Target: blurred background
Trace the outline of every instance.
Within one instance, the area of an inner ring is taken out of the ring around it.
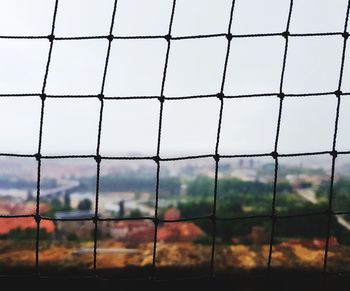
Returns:
[[[337,112],[337,99],[333,93],[338,89],[343,54],[345,58],[343,70],[336,149],[339,153],[335,163],[330,228],[328,271],[349,271],[350,253],[350,150],[350,47],[344,49],[344,26],[349,5],[347,0],[294,0],[290,23],[285,73],[281,91],[285,94],[277,150],[280,154],[275,205],[277,216],[271,258],[271,267],[323,270],[329,222],[328,211],[332,172],[332,150]],[[231,41],[223,93],[230,98],[224,99],[218,153],[223,156],[218,163],[216,215],[221,218],[216,224],[215,272],[226,272],[267,268],[272,222],[275,161],[269,154],[274,151],[279,113],[281,75],[286,42],[281,33],[286,31],[290,0],[235,0],[230,34],[236,36]],[[95,214],[97,166],[95,161],[100,113],[100,95],[114,4],[114,0],[59,0],[55,27],[53,44],[47,79],[41,150],[40,214],[47,218],[40,222],[39,263],[43,272],[72,270],[90,273],[93,267],[94,223],[90,220]],[[158,225],[156,267],[197,267],[199,273],[210,270],[213,223],[208,217],[213,213],[216,164],[214,158],[221,102],[215,95],[220,93],[228,41],[225,35],[228,31],[232,0],[177,0],[172,28],[168,63],[163,95],[167,98],[163,107],[160,157],[166,159],[160,162],[158,216],[166,221]],[[0,268],[2,273],[21,268],[35,270],[36,223],[33,218],[9,218],[5,216],[36,214],[38,163],[31,155],[38,153],[41,106],[40,98],[50,45],[45,36],[50,36],[55,0],[0,0],[0,196]],[[117,38],[112,41],[105,83],[100,150],[101,157],[152,157],[157,155],[160,103],[157,99],[162,93],[162,82],[168,44],[164,37],[168,32],[173,0],[118,0],[112,34]],[[98,222],[97,269],[119,272],[129,268],[141,270],[140,276],[147,276],[153,259],[154,224],[151,219],[130,220],[130,218],[152,218],[155,214],[157,175],[157,164],[151,159],[120,160],[102,159],[99,183],[99,217],[107,220]],[[203,156],[195,159],[173,159],[182,156]],[[288,156],[299,153],[318,153],[311,156]],[[73,155],[88,155],[88,158],[68,158]],[[195,217],[205,217],[192,221],[177,221]],[[62,154],[68,157],[63,159],[49,159]],[[29,157],[10,156],[23,153]],[[207,97],[182,99],[202,95]]]

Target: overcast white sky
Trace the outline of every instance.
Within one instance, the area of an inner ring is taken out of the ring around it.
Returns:
[[[108,97],[127,96],[159,96],[167,43],[162,39],[146,40],[113,40],[104,94]],[[219,38],[172,41],[165,90],[167,98],[198,94],[214,94],[219,93],[226,49],[227,39]],[[284,39],[280,36],[260,38],[239,38],[232,41],[224,93],[228,95],[269,93],[278,92],[284,48]],[[264,153],[273,151],[279,102],[278,98],[274,96],[225,100],[220,146],[220,154]],[[129,101],[107,100],[104,108],[101,147],[101,155],[124,155],[131,153],[154,155],[156,150],[159,112],[159,100]],[[182,101],[172,100],[165,102],[160,156],[173,156],[179,154],[212,154],[214,150],[220,102],[215,98]],[[42,154],[95,154],[100,103],[98,99],[46,99]],[[343,41],[341,36],[293,38],[290,41],[283,92],[288,93],[328,92],[337,90]],[[100,39],[79,41],[54,41],[46,94],[99,94],[108,41]],[[280,153],[330,150],[334,128],[336,97],[332,95],[304,98],[286,98],[284,104],[279,149]],[[48,40],[18,40],[0,39],[0,94],[41,92],[49,44]],[[10,98],[0,97],[0,152],[19,153],[35,153],[37,149],[41,100],[37,97]],[[59,0],[55,33],[56,37],[108,35],[114,0]],[[172,0],[118,0],[113,35],[166,35],[169,22]],[[172,36],[223,33],[227,32],[231,0],[177,0]],[[50,35],[54,0],[0,0],[0,35]],[[236,0],[232,29],[233,34],[280,32],[285,30],[290,0]],[[343,32],[347,0],[295,0],[290,29],[291,33],[323,32]],[[344,96],[342,100],[337,150],[350,150],[350,96]],[[350,93],[350,47],[348,45],[342,91]]]

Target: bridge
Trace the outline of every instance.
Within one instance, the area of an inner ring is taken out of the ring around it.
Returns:
[[[51,198],[59,196],[64,195],[67,193],[69,193],[75,191],[80,185],[79,181],[69,180],[70,181],[65,180],[60,182],[63,184],[57,187],[48,189],[44,189],[40,191],[40,196],[42,197]]]

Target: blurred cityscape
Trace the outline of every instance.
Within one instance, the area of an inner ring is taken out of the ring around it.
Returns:
[[[263,158],[221,159],[219,163],[216,214],[219,218],[245,218],[217,220],[216,228],[215,269],[227,272],[231,270],[265,268],[267,264],[272,223],[269,216],[272,210],[274,171],[275,165],[272,156]],[[44,159],[41,170],[40,215],[48,219],[41,220],[39,258],[40,265],[44,270],[45,266],[63,270],[69,268],[88,271],[93,268],[93,246],[95,226],[91,219],[95,213],[96,179],[96,162],[92,159],[68,159],[62,160]],[[271,265],[277,268],[302,268],[322,270],[329,217],[325,213],[329,206],[329,197],[331,173],[331,157],[321,155],[309,157],[289,157],[279,159],[276,202],[276,214],[282,217],[276,220]],[[159,206],[158,216],[166,221],[159,224],[157,235],[157,249],[156,264],[160,267],[209,267],[210,263],[213,232],[213,222],[207,217],[213,213],[215,162],[211,157],[192,160],[166,161],[160,163]],[[0,269],[35,266],[36,223],[33,217],[15,218],[4,218],[13,215],[32,215],[36,213],[37,163],[34,159],[1,157],[0,162],[0,252]],[[98,210],[99,218],[124,218],[153,217],[155,212],[156,164],[151,160],[102,160],[101,165]],[[98,222],[97,269],[122,269],[128,267],[148,267],[152,265],[155,227],[151,219],[113,221],[108,219]],[[339,215],[332,216],[330,223],[331,229],[328,258],[328,270],[333,271],[350,271],[350,216],[344,213],[350,210],[350,161],[341,156],[336,164],[332,208]],[[204,217],[202,219],[179,221],[180,218]]]

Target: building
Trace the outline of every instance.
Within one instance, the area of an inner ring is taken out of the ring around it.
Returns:
[[[129,243],[132,242],[138,243],[145,242],[149,242],[153,241],[155,229],[153,222],[149,220],[127,220],[123,221],[120,221],[111,226],[110,231],[110,237],[117,240],[122,240]]]
[[[9,215],[30,214],[35,214],[36,212],[36,202],[25,202],[21,203],[5,201],[0,201],[0,213],[3,215]],[[40,212],[43,213],[47,212],[51,209],[50,208],[46,203],[41,202],[40,205]]]
[[[99,235],[104,238],[122,241],[126,243],[145,243],[154,241],[155,227],[153,221],[149,220],[123,220],[121,221],[98,221],[98,227]],[[68,220],[72,219],[74,221],[57,221],[57,234],[63,239],[79,239],[90,239],[93,237],[94,225],[91,219],[94,217],[94,212],[90,210],[86,211],[56,212],[56,219]],[[192,241],[200,237],[205,235],[203,230],[193,223],[189,222],[171,222],[169,223],[163,223],[159,224],[157,237],[158,241],[172,242],[185,241]],[[175,208],[170,208],[165,213],[164,219],[169,220],[176,220],[180,218],[180,211]]]
[[[57,234],[60,238],[65,239],[92,239],[94,235],[95,226],[92,220],[95,215],[94,211],[90,210],[75,210],[77,211],[58,212],[54,215],[58,219],[63,219],[58,221],[57,222]],[[126,227],[122,223],[119,227],[117,223],[128,222],[126,221],[117,222],[113,221],[98,221],[98,231],[99,235],[103,238],[118,239],[125,238],[127,233],[130,231],[130,227]]]
[[[86,239],[90,239],[93,237],[94,225],[93,221],[91,220],[94,216],[94,212],[90,210],[85,211],[77,211],[57,212],[54,217],[57,219],[67,220],[71,219],[74,221],[57,221],[57,234],[60,238],[65,239],[75,238]]]
[[[21,230],[31,229],[36,230],[37,224],[34,218],[29,217],[27,218],[13,218],[3,219],[0,225],[0,235],[5,235],[11,232],[11,231],[20,229]],[[36,214],[36,202],[17,203],[1,201],[0,204],[0,213],[3,215],[8,215],[31,214]],[[40,223],[40,228],[50,234],[53,234],[55,231],[55,226],[53,222],[46,220],[42,220]],[[44,203],[40,203],[40,212],[46,212],[49,210],[49,206]]]

